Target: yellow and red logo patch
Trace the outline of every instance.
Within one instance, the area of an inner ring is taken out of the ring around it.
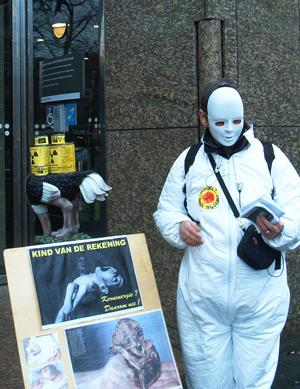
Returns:
[[[210,186],[207,186],[201,190],[199,194],[198,201],[201,208],[208,209],[212,209],[216,207],[219,203],[219,196],[218,189],[214,187]]]

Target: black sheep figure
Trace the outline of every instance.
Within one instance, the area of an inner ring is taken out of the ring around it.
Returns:
[[[37,216],[41,224],[44,235],[50,235],[60,238],[73,235],[79,231],[80,193],[86,203],[93,203],[96,201],[105,201],[111,187],[109,187],[98,173],[91,171],[76,172],[59,174],[52,174],[44,176],[37,176],[31,175],[27,177],[26,186],[26,195],[34,212]],[[63,217],[63,227],[57,231],[52,232],[51,224],[48,213],[48,205],[59,207],[61,209]]]

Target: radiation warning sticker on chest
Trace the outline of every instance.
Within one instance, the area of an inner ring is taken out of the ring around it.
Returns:
[[[217,188],[210,186],[205,186],[199,193],[198,199],[199,205],[201,208],[206,209],[212,209],[216,207],[219,203],[219,192]]]

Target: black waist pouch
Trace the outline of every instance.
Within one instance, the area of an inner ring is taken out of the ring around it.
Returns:
[[[256,229],[254,225],[250,225],[244,232],[244,235],[239,244],[237,250],[238,255],[245,263],[251,267],[256,270],[261,270],[266,269],[276,260],[275,267],[276,270],[280,269],[281,265],[281,252],[267,245],[263,239],[261,235]]]

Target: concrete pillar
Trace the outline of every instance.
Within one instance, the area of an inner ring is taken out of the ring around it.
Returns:
[[[202,19],[197,24],[197,46],[198,59],[197,57],[198,65],[198,86],[199,92],[201,95],[201,90],[210,82],[223,76],[223,64],[224,60],[223,49],[223,21],[219,19]]]

